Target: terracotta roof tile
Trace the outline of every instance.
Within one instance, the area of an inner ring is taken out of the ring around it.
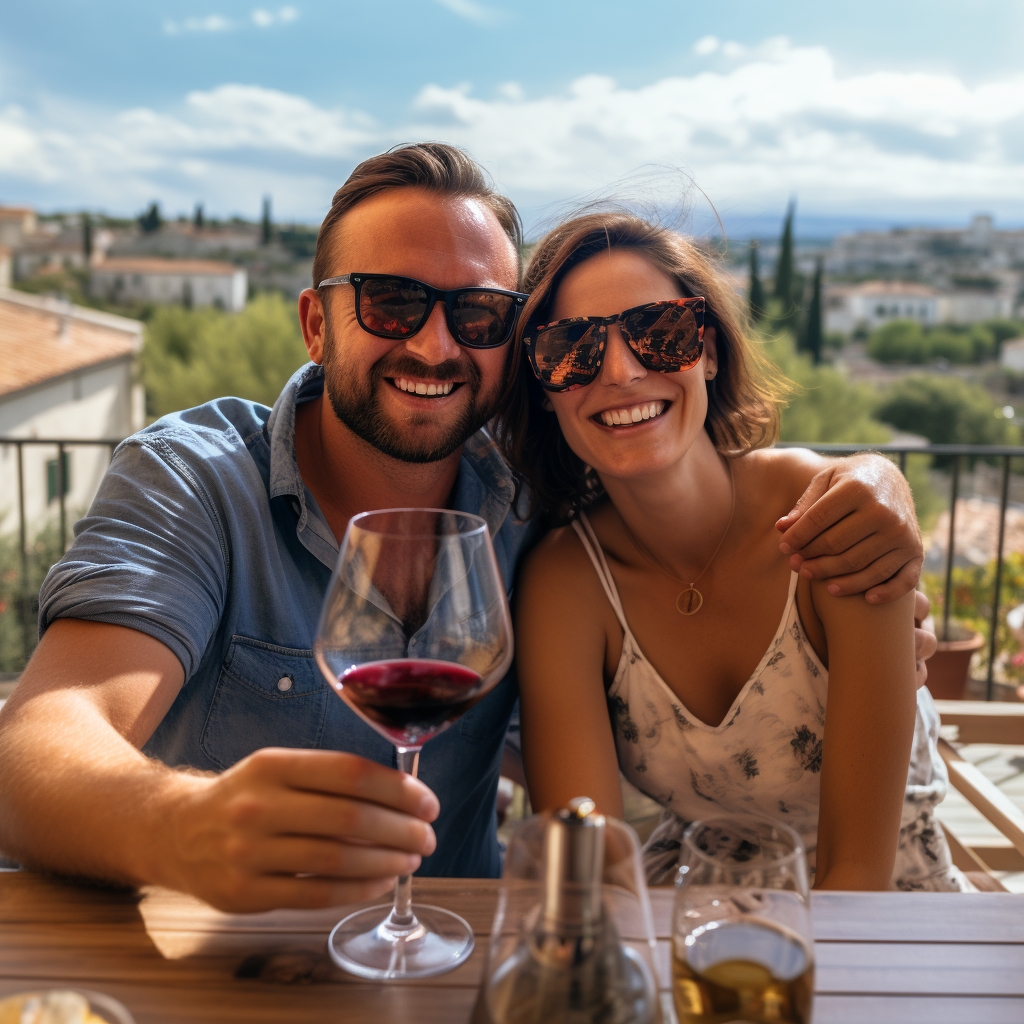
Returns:
[[[68,373],[112,359],[141,351],[143,324],[137,321],[5,289],[0,289],[0,395],[6,395]]]
[[[108,258],[93,268],[93,273],[154,274],[188,274],[233,275],[239,268],[225,261],[172,259],[150,257],[130,258]]]

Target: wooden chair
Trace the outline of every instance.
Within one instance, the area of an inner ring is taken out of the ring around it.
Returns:
[[[993,876],[993,871],[1024,871],[1024,812],[1002,792],[950,742],[940,738],[939,751],[948,769],[951,785],[985,817],[1001,834],[1001,840],[962,841],[943,820],[943,824],[955,864],[969,874],[981,872],[992,882],[986,888],[1006,889]],[[959,744],[1024,745],[1024,704],[999,702],[935,700],[943,726],[957,726]]]

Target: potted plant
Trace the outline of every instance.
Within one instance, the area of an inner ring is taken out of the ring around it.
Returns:
[[[927,687],[935,699],[963,699],[968,684],[971,657],[984,646],[984,636],[964,623],[951,619],[945,632],[939,625],[936,631],[938,642],[937,650],[927,663]]]

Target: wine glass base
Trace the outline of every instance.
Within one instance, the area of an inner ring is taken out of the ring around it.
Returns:
[[[473,931],[464,919],[442,908],[417,904],[410,907],[415,917],[411,925],[397,928],[391,918],[392,906],[387,904],[355,912],[338,923],[331,932],[328,941],[328,952],[334,963],[349,973],[372,980],[425,978],[447,972],[467,960],[474,947]]]

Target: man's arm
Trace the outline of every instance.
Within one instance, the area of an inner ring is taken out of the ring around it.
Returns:
[[[168,647],[145,634],[124,627],[62,618],[50,626],[0,717],[0,849],[29,866],[130,884],[158,883],[197,895],[224,911],[255,911],[278,907],[317,907],[372,898],[388,890],[397,875],[413,871],[436,844],[430,823],[440,810],[437,799],[424,784],[394,770],[342,752],[274,749],[257,751],[220,775],[170,769],[140,752],[184,683],[183,667]]]
[[[864,592],[868,603],[885,603],[896,600],[916,587],[925,555],[910,488],[899,469],[883,456],[870,453],[831,460],[806,452],[808,462],[822,466],[792,511],[776,523],[782,533],[780,548],[791,557],[792,568],[808,579],[828,581],[828,591],[836,597]]]

